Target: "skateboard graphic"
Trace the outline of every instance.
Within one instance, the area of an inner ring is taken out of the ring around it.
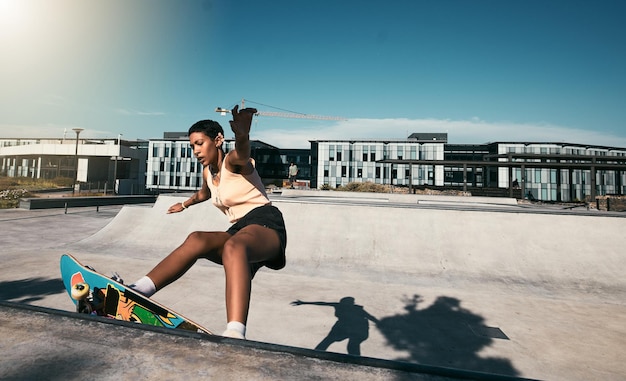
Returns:
[[[70,297],[76,306],[76,312],[102,316],[114,319],[174,329],[179,329],[208,334],[212,334],[212,332],[178,313],[148,298],[118,282],[97,272],[93,269],[83,265],[71,255],[63,254],[60,260],[60,266],[61,276],[65,287]]]

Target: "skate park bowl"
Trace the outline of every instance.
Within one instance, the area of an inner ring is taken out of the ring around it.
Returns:
[[[250,343],[256,342],[318,352],[420,365],[479,372],[498,377],[516,377],[557,380],[624,380],[626,366],[621,357],[626,344],[626,284],[624,250],[626,221],[624,214],[522,204],[513,199],[385,194],[347,194],[339,192],[295,190],[269,196],[284,215],[288,233],[287,266],[279,272],[263,268],[254,278],[247,337]],[[224,215],[208,202],[191,206],[181,213],[167,214],[169,206],[187,199],[190,194],[160,195],[154,204],[125,206],[94,234],[69,242],[62,249],[105,274],[115,270],[133,281],[182,243],[192,231],[224,231],[230,225]],[[156,300],[219,333],[225,322],[223,268],[207,261],[199,261],[184,276],[155,295]],[[66,295],[52,295],[36,304],[46,307],[72,309]],[[57,276],[59,250],[55,249],[50,272]]]
[[[289,266],[283,271],[317,273],[321,276],[403,281],[422,279],[499,283],[554,289],[578,289],[601,293],[605,291],[626,289],[624,270],[626,259],[622,249],[626,246],[625,219],[591,215],[532,213],[512,206],[508,200],[498,209],[412,208],[413,204],[400,202],[373,203],[370,198],[358,203],[318,201],[312,202],[306,198],[283,196],[272,201],[283,213],[288,232],[287,255]],[[185,196],[162,196],[152,207],[138,206],[125,206],[110,224],[97,233],[78,243],[74,247],[102,254],[128,252],[135,256],[150,256],[167,253],[177,247],[193,231],[223,231],[230,226],[225,216],[208,202],[191,207],[183,213],[165,214],[170,205],[185,200]]]

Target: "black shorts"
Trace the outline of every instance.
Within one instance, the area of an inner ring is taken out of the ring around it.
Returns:
[[[287,235],[284,220],[282,214],[278,208],[270,204],[267,204],[256,208],[249,212],[243,217],[231,226],[227,231],[231,236],[248,225],[260,225],[272,229],[277,232],[280,242],[280,252],[277,258],[262,262],[254,265],[253,274],[261,267],[265,266],[271,269],[278,270],[284,268],[286,263],[285,253],[287,241]]]

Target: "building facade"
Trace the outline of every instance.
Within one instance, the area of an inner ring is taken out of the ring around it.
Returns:
[[[158,192],[176,192],[195,191],[202,186],[202,166],[194,157],[187,134],[183,132],[166,132],[163,139],[154,139],[149,141],[146,175],[146,188],[151,191]],[[282,186],[283,181],[288,177],[287,172],[290,162],[296,162],[301,169],[299,178],[307,180],[310,174],[309,150],[289,149],[281,149],[257,140],[251,140],[251,156],[255,161],[257,170],[266,186]],[[236,147],[233,139],[226,139],[223,144],[223,149],[228,152]]]
[[[414,134],[405,140],[335,140],[311,141],[312,188],[344,186],[351,182],[368,182],[398,186],[415,187],[427,186],[460,189],[517,189],[516,194],[532,200],[553,201],[571,201],[584,200],[601,195],[623,195],[626,191],[626,148],[563,143],[519,142],[499,142],[484,144],[448,144],[446,134]]]
[[[447,140],[447,134],[427,133],[421,134],[413,134],[405,140],[323,140],[311,141],[311,163],[312,169],[311,188],[320,188],[325,185],[334,188],[353,182],[361,183],[367,182],[405,186],[410,184],[444,186],[444,175],[443,166],[413,165],[401,163],[394,164],[386,160],[444,160],[444,147]]]
[[[129,141],[118,139],[66,139],[0,139],[0,175],[11,177],[27,177],[37,179],[49,179],[61,177],[74,179],[80,184],[98,184],[111,190],[115,189],[121,194],[142,194],[145,190],[145,170],[147,151],[147,141]]]
[[[498,167],[497,186],[501,188],[509,188],[511,179],[518,182],[524,190],[524,196],[531,199],[554,201],[569,201],[584,200],[590,197],[609,195],[624,195],[626,191],[626,148],[611,147],[563,143],[498,142],[490,144],[490,154],[489,159],[507,163],[512,165]]]
[[[433,133],[416,133],[403,140],[310,140],[311,149],[281,149],[259,141],[251,141],[251,152],[264,185],[281,187],[288,176],[289,163],[294,162],[299,168],[298,180],[309,182],[312,189],[331,188],[365,182],[411,188],[432,187],[469,190],[473,192],[486,189],[499,190],[505,195],[547,201],[580,201],[604,195],[624,195],[626,191],[626,148],[550,142],[498,142],[483,144],[447,144],[447,134]],[[49,179],[59,177],[77,179],[79,183],[106,183],[108,188],[122,194],[196,191],[202,184],[202,167],[195,159],[186,133],[166,132],[163,138],[146,141],[127,141],[119,139],[0,139],[0,175]],[[223,146],[226,152],[234,149],[234,140],[226,140]]]

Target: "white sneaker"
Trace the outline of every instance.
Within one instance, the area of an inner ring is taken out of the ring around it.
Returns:
[[[222,333],[223,338],[224,337],[240,339],[245,340],[245,336],[243,335],[239,332],[231,329],[228,329]]]

